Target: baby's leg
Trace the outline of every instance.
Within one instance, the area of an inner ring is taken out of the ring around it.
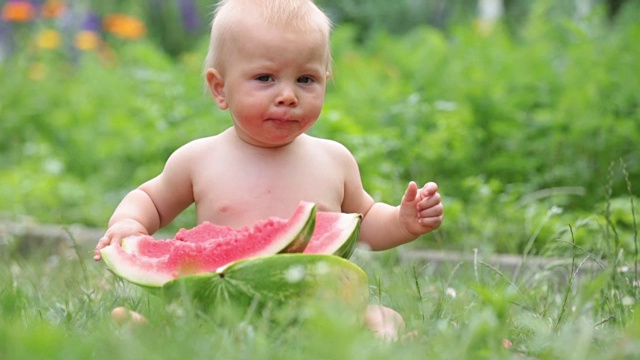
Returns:
[[[376,337],[386,340],[397,341],[400,332],[404,331],[405,327],[405,322],[401,315],[394,310],[381,305],[369,305],[366,311],[365,318],[365,325],[373,332]],[[120,324],[124,324],[130,322],[134,325],[139,325],[146,324],[148,321],[144,316],[136,312],[123,307],[117,307],[111,311],[111,317]]]
[[[405,323],[401,315],[396,311],[381,305],[369,305],[365,315],[365,322],[368,328],[373,332],[376,337],[386,340],[397,341],[400,332],[404,331],[405,327]]]
[[[136,312],[123,307],[117,307],[112,310],[111,315],[112,319],[113,319],[120,324],[124,324],[130,321],[134,325],[139,325],[147,323],[147,319],[140,314]]]

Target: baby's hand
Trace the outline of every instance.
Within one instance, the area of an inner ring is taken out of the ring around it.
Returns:
[[[129,236],[133,236],[148,235],[148,233],[144,226],[137,221],[130,219],[125,219],[117,222],[110,226],[103,237],[97,243],[94,253],[94,260],[97,261],[101,260],[100,250],[114,243],[120,243],[125,238]]]
[[[409,184],[401,202],[399,215],[401,223],[405,226],[406,230],[414,236],[418,236],[427,233],[436,229],[440,226],[443,220],[444,209],[438,189],[437,184],[432,182],[425,184],[423,188],[419,189],[416,183],[412,181]]]

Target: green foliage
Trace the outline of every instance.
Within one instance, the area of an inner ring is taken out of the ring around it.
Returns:
[[[146,23],[149,28],[150,37],[155,43],[159,44],[166,53],[174,57],[177,57],[193,49],[197,44],[199,38],[208,32],[210,17],[214,7],[211,1],[146,1],[146,5],[144,11]],[[186,3],[190,3],[193,8],[180,9]]]
[[[70,249],[22,248],[19,239],[0,233],[0,358],[124,358],[245,358],[402,359],[483,358],[616,359],[640,357],[640,320],[638,314],[638,194],[640,125],[638,11],[629,6],[611,26],[600,11],[587,18],[548,17],[554,2],[542,1],[530,6],[531,17],[514,33],[499,26],[481,32],[469,24],[457,24],[444,32],[424,26],[399,36],[373,31],[364,43],[358,27],[339,26],[334,35],[335,79],[329,90],[325,110],[311,132],[346,143],[358,158],[366,187],[378,199],[397,204],[408,180],[437,180],[445,200],[446,216],[442,229],[400,249],[378,253],[357,251],[353,260],[367,272],[370,280],[370,303],[388,306],[403,314],[410,335],[396,343],[378,342],[363,326],[354,326],[341,310],[319,300],[299,309],[272,309],[259,313],[240,312],[232,306],[201,314],[185,303],[166,303],[105,271],[102,263],[89,262],[92,244],[70,244]],[[230,125],[228,114],[217,110],[202,88],[201,64],[207,45],[203,39],[175,60],[151,40],[114,45],[114,59],[88,54],[71,63],[63,56],[27,48],[0,63],[0,213],[8,217],[30,216],[39,221],[103,226],[113,209],[127,191],[159,172],[169,154],[187,141],[219,132]],[[498,268],[482,260],[484,255],[507,251],[527,260],[533,255],[569,256],[571,266],[546,266],[538,270]],[[479,253],[473,261],[436,265],[408,261],[398,256],[402,251],[429,246]],[[118,305],[142,312],[149,320],[147,327],[117,326],[108,313]],[[172,226],[194,226],[192,209]]]
[[[635,10],[622,13],[614,26],[607,23],[600,12],[575,21],[561,16],[547,22],[548,2],[532,6],[532,17],[524,23],[516,38],[498,24],[492,29],[461,23],[446,32],[423,26],[399,36],[378,32],[361,44],[355,26],[338,25],[333,37],[335,76],[329,87],[323,115],[311,131],[314,135],[336,139],[349,147],[359,161],[365,185],[376,199],[397,204],[409,180],[438,182],[445,200],[446,219],[442,229],[411,245],[506,252],[554,253],[566,239],[569,224],[576,228],[576,242],[590,252],[606,240],[601,230],[608,226],[605,212],[608,203],[615,207],[609,218],[617,223],[621,247],[629,250],[633,232],[628,218],[633,214],[627,204],[638,192],[636,180],[640,175],[638,142],[640,138],[639,66],[640,50],[634,45],[640,33]],[[159,173],[168,155],[187,141],[219,132],[230,125],[228,114],[217,110],[202,87],[201,64],[208,44],[203,37],[191,51],[174,60],[150,41],[116,43],[112,57],[90,52],[72,62],[44,50],[26,49],[0,63],[0,80],[6,89],[0,98],[0,181],[1,211],[7,216],[31,216],[42,222],[76,223],[102,227],[125,192]],[[169,228],[193,226],[192,209]]]

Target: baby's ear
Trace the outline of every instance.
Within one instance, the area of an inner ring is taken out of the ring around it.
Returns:
[[[206,80],[211,94],[214,100],[218,106],[221,110],[226,110],[228,107],[224,90],[224,80],[221,74],[217,70],[213,68],[209,68],[206,72]]]

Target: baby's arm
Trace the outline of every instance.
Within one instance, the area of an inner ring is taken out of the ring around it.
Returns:
[[[368,245],[373,250],[386,250],[414,240],[421,235],[437,229],[442,224],[443,214],[443,207],[437,185],[432,182],[426,184],[423,188],[419,189],[416,183],[412,181],[408,186],[399,206],[393,206],[378,202],[373,204],[363,219],[361,230],[360,240]]]
[[[395,206],[380,202],[375,202],[363,187],[357,163],[350,153],[341,153],[341,165],[345,172],[345,191],[342,211],[347,212],[355,212],[364,214],[359,241],[367,245],[373,250],[386,250],[414,240],[419,236],[436,229],[441,225],[444,211],[437,184],[430,182],[420,189],[414,181],[410,182],[399,205]]]
[[[191,163],[190,158],[190,152],[188,148],[184,147],[175,152],[168,160],[162,173],[129,193],[125,197],[117,207],[110,219],[106,233],[98,242],[94,252],[94,260],[98,261],[101,259],[100,250],[113,243],[119,242],[127,236],[152,234],[170,222],[193,201],[193,194],[189,167]]]

